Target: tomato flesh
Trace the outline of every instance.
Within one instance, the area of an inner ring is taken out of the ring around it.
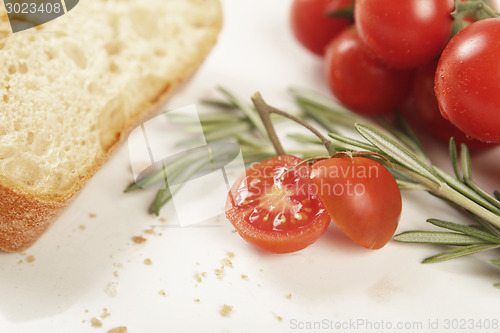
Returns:
[[[326,159],[315,163],[312,167],[311,178],[319,189],[318,193],[322,201],[333,221],[342,231],[356,243],[370,249],[380,249],[392,239],[398,225],[402,207],[401,193],[395,180],[388,170],[376,161],[363,157],[343,157]]]
[[[314,242],[321,236],[328,226],[330,219],[317,194],[317,190],[310,179],[311,168],[307,163],[299,164],[304,161],[297,157],[284,154],[256,164],[241,175],[232,187],[226,203],[226,215],[237,231],[246,241],[263,250],[276,253],[286,253],[301,250]]]

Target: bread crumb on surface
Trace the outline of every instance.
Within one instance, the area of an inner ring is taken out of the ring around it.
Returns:
[[[242,273],[241,278],[244,280],[248,279],[248,276],[244,274],[243,275]]]
[[[31,263],[35,261],[36,260],[34,256],[30,255],[26,257],[26,262]]]
[[[275,315],[276,319],[281,322],[283,319],[281,316],[277,315]]]
[[[147,234],[155,234],[154,227],[153,228],[144,230],[144,233]]]
[[[89,217],[91,218],[95,218],[97,215],[94,213],[89,213]]]
[[[159,295],[166,296],[166,292],[164,290],[160,290],[158,293]]]
[[[292,299],[292,294],[288,294],[290,295],[284,296],[288,299]]]
[[[91,320],[91,326],[94,327],[102,327],[102,322],[98,319],[94,317]]]
[[[103,313],[101,315],[101,319],[103,319],[111,315],[108,311],[107,308],[103,308]]]
[[[23,260],[21,258],[18,262],[18,264],[22,264],[23,262]]]
[[[118,278],[119,276],[119,275],[118,271],[114,271],[113,273],[114,277]]]
[[[202,278],[206,278],[207,274],[206,272],[201,272],[203,273],[195,273],[193,277],[198,283],[201,283],[202,282]]]
[[[83,231],[84,229],[85,231],[86,227],[85,225],[81,225],[80,224],[79,229]]]
[[[116,327],[107,331],[107,333],[126,333],[128,332],[127,327],[121,326],[120,327]]]
[[[166,218],[162,217],[158,219],[160,220],[159,221],[163,223],[166,223],[167,222]]]
[[[220,311],[220,315],[224,317],[228,317],[233,310],[233,306],[232,306],[225,304],[224,304],[221,309]]]
[[[133,242],[137,244],[139,244],[143,243],[147,241],[147,239],[141,236],[135,236],[133,237],[132,238]]]
[[[152,263],[151,259],[148,258],[144,260],[144,265],[152,265]]]
[[[227,252],[228,259],[229,258],[234,258],[235,255],[234,252]]]
[[[200,301],[200,299],[194,299],[195,304],[196,303],[199,303]]]
[[[228,258],[223,258],[221,262],[223,267],[231,267],[232,269],[233,265],[230,259]]]
[[[216,269],[214,270],[215,274],[216,275],[218,279],[222,279],[224,274],[223,268],[221,269]]]

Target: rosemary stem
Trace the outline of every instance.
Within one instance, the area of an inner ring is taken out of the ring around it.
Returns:
[[[496,226],[500,228],[500,216],[483,207],[460,193],[455,190],[446,184],[442,184],[438,189],[431,191],[435,194],[442,197],[447,199],[453,202],[479,217]]]
[[[268,118],[270,113],[274,113],[287,118],[297,123],[306,128],[319,138],[327,150],[330,156],[335,155],[336,151],[331,141],[315,128],[301,119],[292,115],[288,113],[275,108],[267,104],[263,99],[259,92],[257,92],[252,96],[252,100],[256,108],[260,114],[268,115],[265,117]],[[269,118],[268,123],[275,135],[274,127]],[[273,141],[273,145],[275,144]]]
[[[276,151],[277,155],[285,155],[285,151],[283,148],[270,118],[270,112],[269,107],[261,97],[260,93],[257,93],[252,96],[252,100],[259,115],[261,119],[268,136],[272,144]]]

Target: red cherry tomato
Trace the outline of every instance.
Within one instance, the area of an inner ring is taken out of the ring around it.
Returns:
[[[413,118],[416,125],[423,131],[430,134],[447,145],[453,136],[458,147],[462,143],[466,143],[471,152],[475,152],[495,147],[497,145],[484,143],[474,139],[467,138],[465,134],[454,126],[441,115],[438,105],[436,97],[434,93],[434,80],[438,61],[434,61],[419,69],[416,74],[415,79],[414,90],[415,114]]]
[[[435,77],[435,92],[440,110],[444,117],[469,136],[485,142],[500,142],[500,18],[481,20],[473,23],[461,31],[452,38],[441,55]]]
[[[370,159],[362,157],[334,158],[317,161],[312,167],[311,178],[318,188],[320,198],[335,224],[349,237],[358,244],[370,249],[379,249],[391,240],[397,228],[402,208],[401,194],[397,184],[391,173],[379,163]]]
[[[286,253],[301,250],[316,241],[324,232],[328,226],[331,219],[319,199],[316,188],[309,177],[311,168],[308,164],[304,163],[296,167],[300,163],[304,161],[300,158],[288,155],[283,155],[272,158],[254,165],[241,175],[232,187],[226,203],[226,215],[242,238],[258,248],[272,253]],[[285,174],[291,168],[295,169]]]
[[[325,72],[332,93],[347,107],[359,113],[370,116],[389,114],[405,100],[411,89],[413,77],[413,72],[391,68],[380,61],[364,44],[355,29],[346,29],[335,38],[331,42],[327,47],[327,52],[324,60]]]
[[[294,0],[291,9],[290,17],[292,30],[297,40],[306,48],[316,54],[321,56],[324,54],[326,46],[331,39],[346,27],[353,23],[350,19],[335,17],[328,17],[327,14],[335,11],[353,6],[353,0]]]
[[[381,60],[390,65],[403,68],[409,68],[424,65],[439,55],[449,39],[452,29],[453,20],[451,13],[454,9],[454,0],[356,0],[355,5],[355,23],[362,38]]]

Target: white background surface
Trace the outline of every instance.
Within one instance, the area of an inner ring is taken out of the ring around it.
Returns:
[[[315,331],[330,332],[388,332],[382,327],[392,326],[394,332],[454,332],[458,331],[491,332],[496,330],[475,329],[471,330],[445,329],[446,320],[459,320],[448,324],[499,320],[500,292],[491,285],[500,281],[500,270],[488,263],[489,255],[466,258],[442,264],[422,265],[419,261],[443,248],[391,243],[381,250],[369,251],[355,245],[332,226],[317,243],[302,251],[287,255],[271,255],[257,251],[242,240],[223,216],[210,222],[208,227],[178,227],[171,205],[161,212],[167,223],[145,212],[155,192],[121,193],[132,180],[127,147],[123,146],[93,179],[64,214],[35,245],[22,254],[0,254],[0,332],[104,332],[118,326],[126,326],[129,332],[313,332],[312,328],[300,330],[298,326],[317,321],[329,325]],[[268,101],[279,106],[291,103],[285,89],[291,85],[300,85],[327,93],[321,72],[321,62],[298,46],[292,38],[288,24],[288,0],[224,0],[225,24],[219,42],[196,76],[167,103],[169,109],[197,103],[200,97],[212,94],[216,85],[223,85],[246,97],[258,89]],[[424,193],[404,194],[404,210],[398,232],[427,227],[424,219],[432,217],[464,222],[463,217],[444,204]],[[473,161],[479,180],[489,188],[499,184],[498,149]],[[233,252],[232,267],[226,265],[221,280],[216,274],[228,252]],[[234,307],[228,318],[221,316],[219,312],[224,303]],[[148,239],[144,244],[133,244],[131,237],[141,235]],[[90,321],[94,316],[103,322],[101,328],[92,327]],[[416,329],[396,329],[397,324],[417,325]],[[32,264],[25,261],[30,254],[36,259]],[[111,315],[101,319],[104,307]],[[153,227],[156,235],[143,233]],[[152,265],[144,265],[145,258],[151,259]],[[329,321],[342,325],[337,330]],[[201,275],[201,282],[196,281],[195,274]]]

